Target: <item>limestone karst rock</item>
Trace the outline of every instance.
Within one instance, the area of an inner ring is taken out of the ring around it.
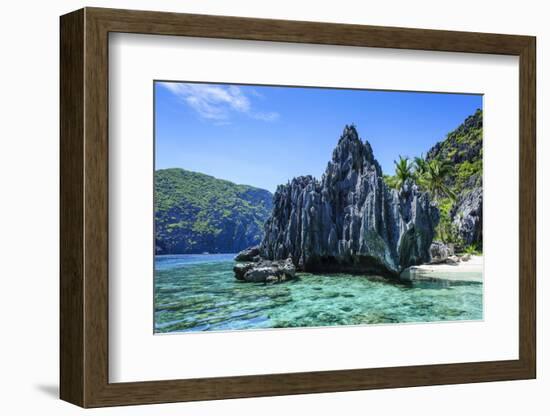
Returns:
[[[291,258],[275,261],[263,260],[259,260],[256,262],[251,262],[245,263],[241,262],[236,264],[233,269],[237,280],[256,283],[279,283],[294,279],[296,274],[296,269]]]
[[[273,210],[265,225],[265,234],[260,247],[261,257],[272,260],[282,260],[290,257],[299,270],[308,271],[367,273],[396,277],[406,267],[430,261],[430,248],[439,219],[439,211],[431,202],[428,193],[420,192],[414,183],[407,181],[400,190],[391,189],[384,183],[381,167],[374,157],[370,143],[361,141],[354,126],[346,126],[339,140],[324,174],[320,180],[307,176],[295,177],[287,184],[278,187],[273,199]]]
[[[483,110],[478,109],[474,114],[466,118],[463,123],[454,130],[447,134],[444,140],[440,141],[427,152],[426,161],[437,160],[453,164],[453,172],[446,180],[446,185],[457,195],[450,212],[450,219],[461,240],[460,244],[465,246],[472,245],[481,251],[483,247],[482,231],[483,227],[482,209],[483,201]]]
[[[446,262],[451,256],[454,256],[454,246],[451,244],[448,245],[440,241],[434,241],[430,247],[431,259],[431,264],[435,264],[442,263]]]
[[[236,255],[234,260],[240,262],[249,262],[259,260],[259,257],[257,260],[256,258],[260,253],[260,247],[258,246],[253,246],[241,251]]]
[[[482,231],[483,191],[481,186],[479,186],[460,195],[451,212],[453,223],[456,227],[461,238],[466,246],[477,244],[481,247],[482,241]]]

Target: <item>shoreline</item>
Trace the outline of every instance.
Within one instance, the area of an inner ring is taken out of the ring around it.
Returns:
[[[483,255],[474,255],[467,261],[460,261],[455,264],[449,264],[445,263],[439,264],[425,264],[416,266],[412,266],[406,269],[401,273],[400,278],[406,281],[438,281],[442,280],[453,281],[476,282],[483,283]]]
[[[466,261],[459,261],[455,264],[444,263],[434,264],[425,264],[407,267],[397,278],[397,281],[405,282],[424,281],[435,281],[466,282],[483,283],[483,255],[472,255],[470,259]],[[205,258],[213,257],[234,256],[235,253],[202,253],[198,254],[177,254],[155,255],[155,262],[160,261],[162,262],[181,259],[186,257]],[[186,263],[188,264],[200,264],[202,261]],[[307,272],[313,274],[327,274],[327,272],[315,273]],[[165,268],[155,268],[155,271],[160,271]],[[384,280],[388,279],[380,275],[380,279]]]

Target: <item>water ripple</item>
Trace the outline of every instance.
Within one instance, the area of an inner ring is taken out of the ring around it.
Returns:
[[[206,255],[157,256],[155,263],[155,332],[220,331],[244,329],[299,327],[312,327],[341,325],[476,320],[482,319],[482,283],[428,281],[404,285],[386,283],[374,277],[341,274],[329,275],[300,274],[298,280],[277,285],[267,285],[260,283],[243,283],[235,280],[233,273],[233,254]]]

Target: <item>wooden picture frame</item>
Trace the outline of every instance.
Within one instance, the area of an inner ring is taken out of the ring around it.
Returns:
[[[276,20],[92,8],[84,8],[61,17],[60,155],[61,218],[60,233],[60,395],[62,399],[83,407],[92,407],[329,392],[536,378],[536,177],[535,108],[536,41],[534,37],[522,36]],[[520,182],[519,325],[519,359],[515,360],[348,370],[124,383],[108,383],[108,222],[108,35],[112,32],[287,42],[457,52],[512,55],[519,57]]]

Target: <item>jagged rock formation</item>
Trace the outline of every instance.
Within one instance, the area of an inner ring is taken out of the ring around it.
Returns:
[[[451,216],[453,223],[457,228],[459,234],[465,245],[477,245],[481,247],[482,239],[482,221],[483,193],[481,187],[474,187],[474,188],[462,193],[451,209]]]
[[[454,248],[452,245],[448,245],[438,241],[434,241],[430,247],[431,259],[431,264],[436,264],[445,262],[452,256],[454,256]]]
[[[427,160],[437,159],[444,162],[451,162],[453,166],[453,174],[448,177],[446,181],[448,186],[453,190],[457,197],[448,213],[450,217],[449,219],[455,228],[464,246],[472,245],[481,250],[483,246],[482,233],[483,224],[482,217],[483,194],[482,190],[483,158],[482,134],[483,128],[483,110],[477,110],[474,114],[466,118],[464,122],[453,131],[449,133],[445,139],[434,146],[427,153]]]
[[[287,185],[280,185],[274,196],[272,213],[265,225],[265,235],[261,245],[261,256],[274,261],[291,257],[297,268],[306,271],[336,271],[358,273],[370,273],[395,277],[406,267],[430,261],[430,247],[439,218],[439,211],[431,203],[428,193],[422,192],[411,182],[406,183],[400,191],[389,189],[384,182],[380,165],[375,159],[370,144],[360,140],[354,126],[346,126],[323,176],[320,181],[310,176],[304,176],[292,179]]]

